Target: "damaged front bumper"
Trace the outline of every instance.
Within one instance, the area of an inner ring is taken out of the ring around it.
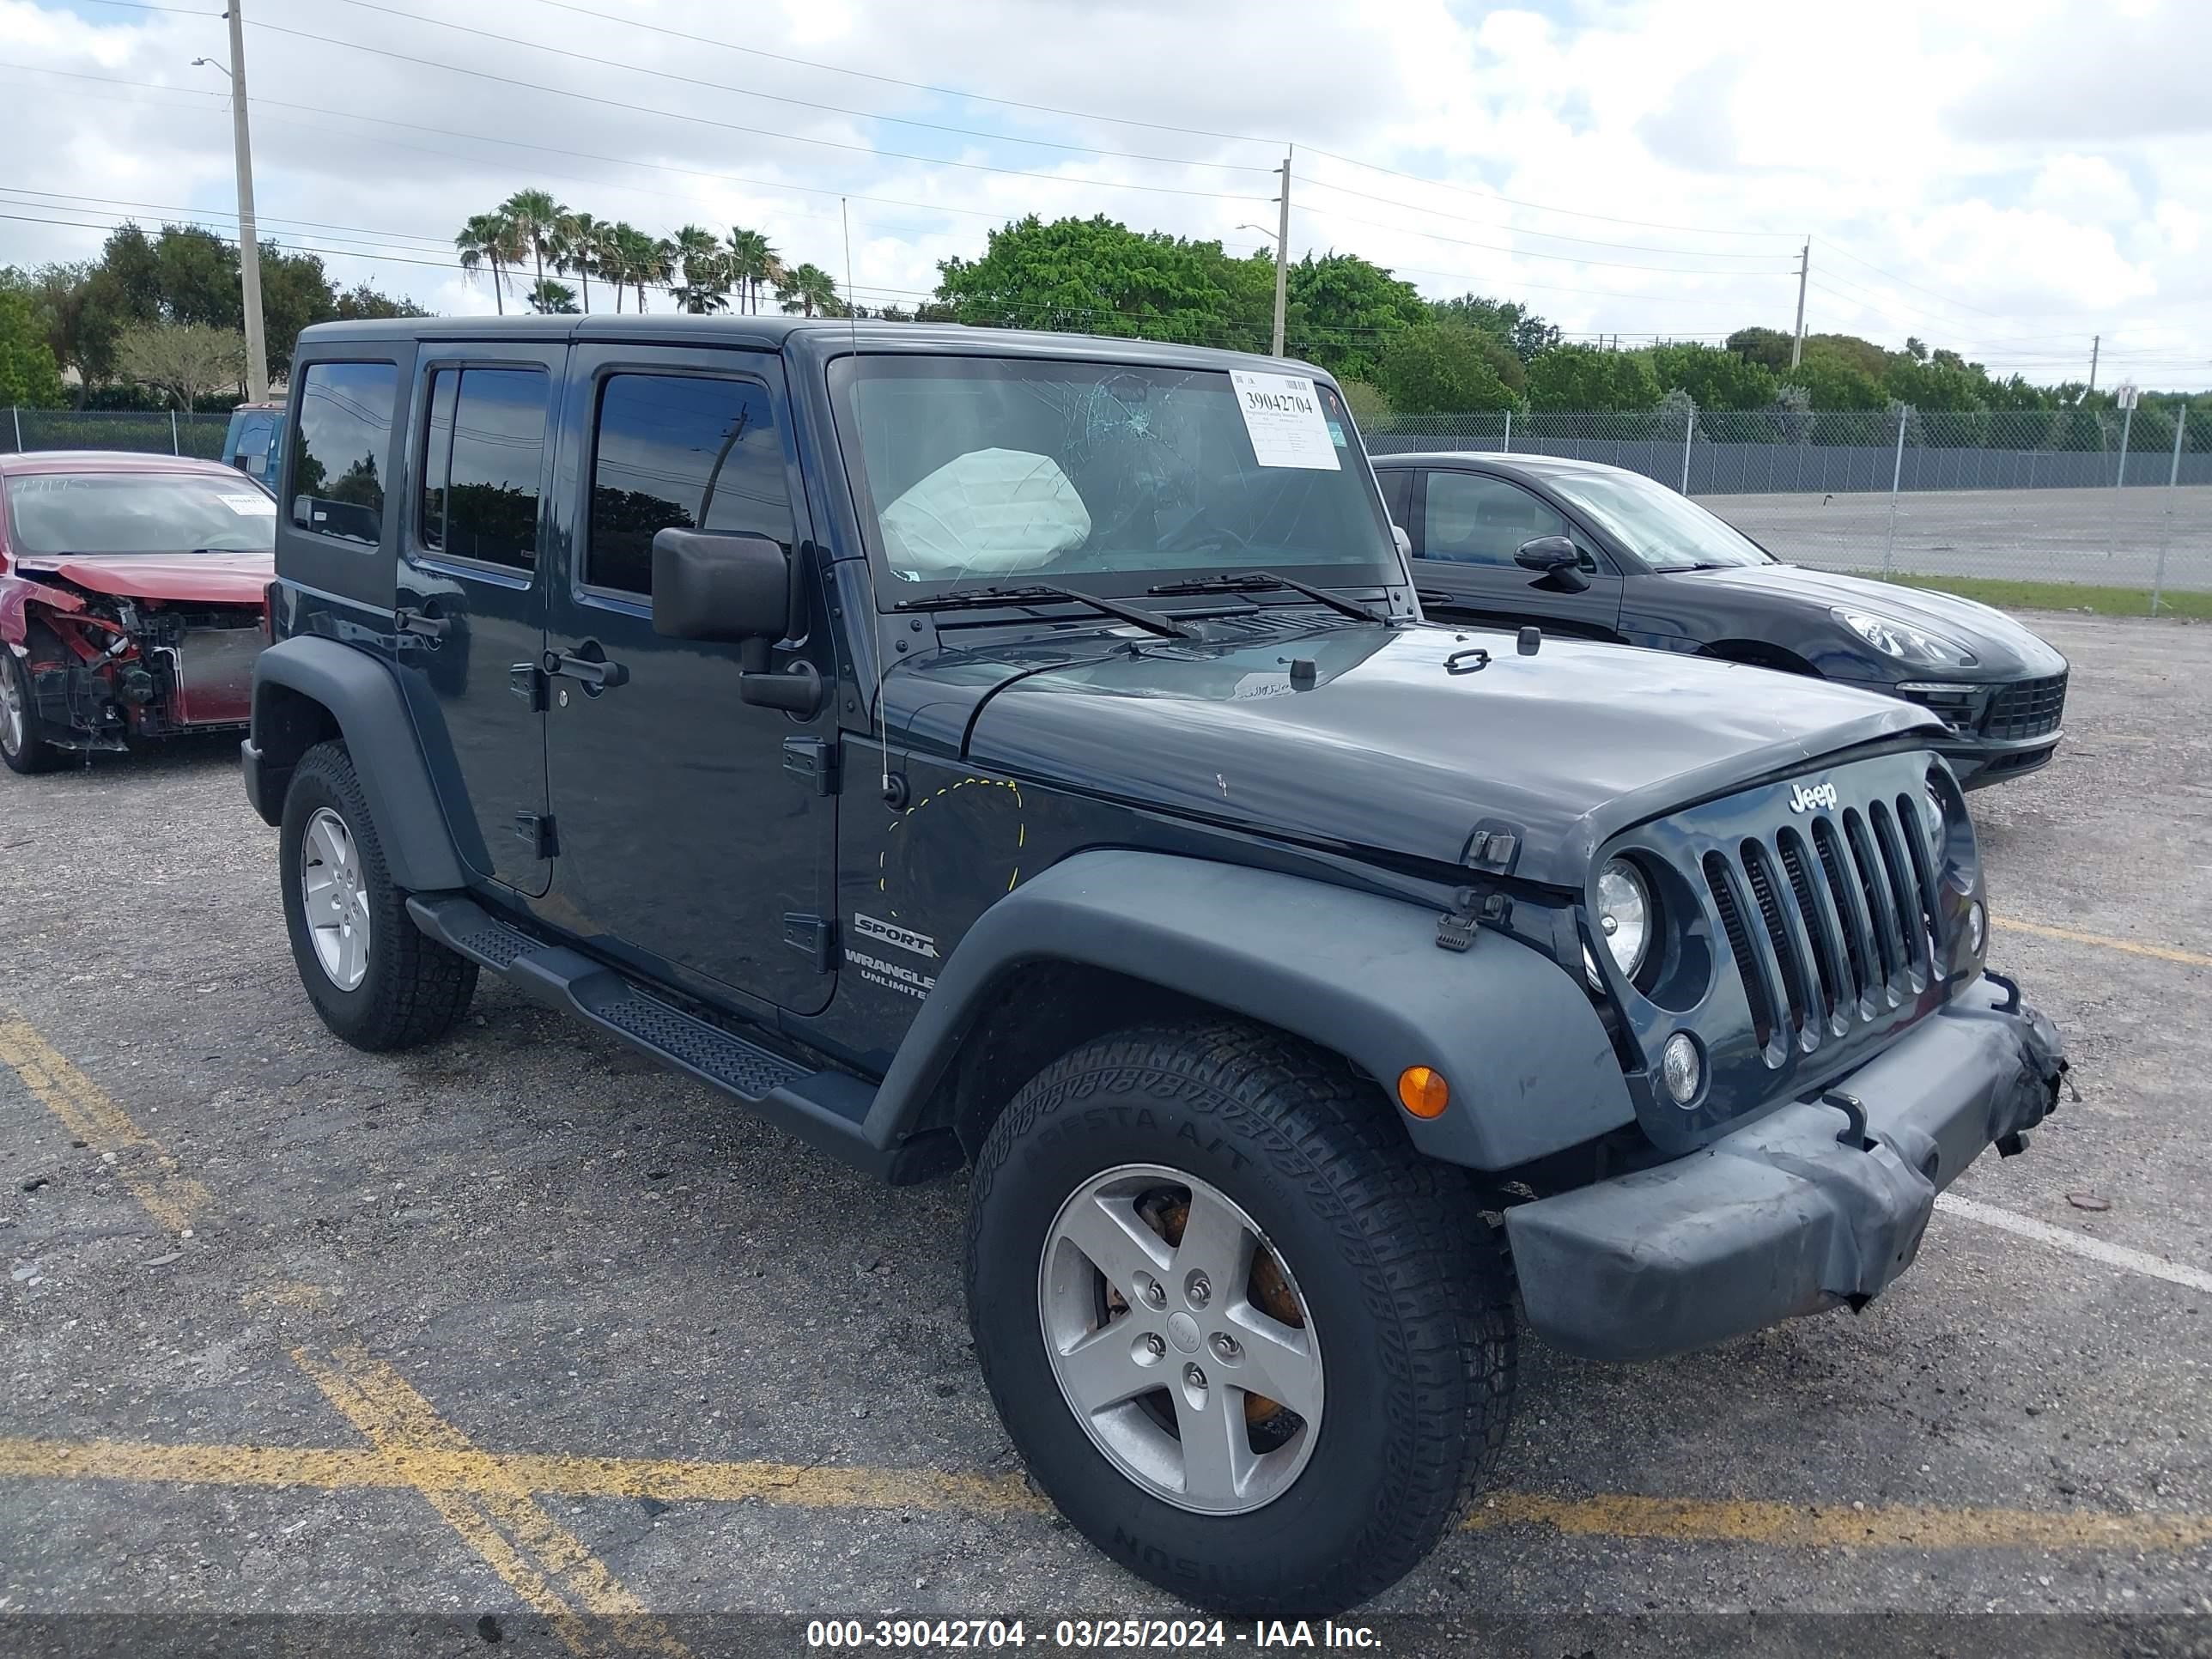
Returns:
[[[1787,1104],[1686,1158],[1508,1210],[1504,1219],[1529,1324],[1552,1345],[1590,1359],[1649,1359],[1703,1347],[1840,1304],[1861,1306],[1912,1262],[1937,1196],[1990,1145],[2017,1152],[2027,1130],[2054,1109],[2064,1062],[2060,1037],[2048,1019],[2021,1004],[2014,987],[1985,977],[1817,1100]]]

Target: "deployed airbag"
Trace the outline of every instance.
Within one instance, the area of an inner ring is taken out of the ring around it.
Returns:
[[[880,520],[887,557],[895,569],[928,580],[972,572],[999,574],[1034,568],[1083,544],[1091,533],[1091,517],[1071,481],[1050,457],[1027,452],[993,447],[964,453],[920,479],[883,511]]]

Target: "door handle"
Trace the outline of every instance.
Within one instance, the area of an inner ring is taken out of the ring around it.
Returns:
[[[547,676],[574,678],[592,690],[601,690],[623,685],[630,678],[627,667],[616,662],[573,654],[547,652],[543,663]],[[587,648],[598,648],[587,643]]]
[[[395,627],[398,634],[421,635],[433,640],[444,638],[450,631],[451,623],[448,618],[423,611],[399,607],[394,611]]]

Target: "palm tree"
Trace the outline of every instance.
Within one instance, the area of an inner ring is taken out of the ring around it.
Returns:
[[[540,277],[526,297],[532,311],[542,314],[573,314],[577,313],[576,291],[564,283]]]
[[[644,289],[647,283],[657,283],[665,279],[665,266],[659,243],[624,220],[609,227],[609,251],[603,262],[601,275],[617,287],[617,312],[621,307],[621,290],[626,286],[635,288],[638,313],[644,312]]]
[[[544,283],[545,259],[556,252],[556,234],[567,210],[548,191],[527,189],[516,191],[497,210],[526,240],[535,262],[535,276],[539,283]]]
[[[506,269],[519,264],[526,251],[519,228],[499,210],[471,216],[454,240],[463,270],[471,275],[488,264],[490,269],[497,312],[503,316],[503,286]]]
[[[732,229],[728,240],[731,274],[748,297],[747,309],[757,313],[759,288],[763,284],[781,282],[784,270],[776,251],[763,233],[738,227]]]
[[[556,272],[578,275],[581,283],[582,311],[589,313],[589,282],[594,271],[605,276],[603,261],[610,227],[587,211],[564,213],[556,222],[550,241]]]
[[[678,230],[672,247],[683,283],[671,290],[683,310],[697,315],[727,307],[727,293],[736,272],[720,240],[711,232],[696,225],[687,225]]]
[[[640,235],[634,275],[638,309],[641,314],[645,307],[645,289],[647,285],[667,287],[672,283],[675,273],[676,250],[672,240]]]
[[[848,309],[838,298],[835,279],[826,271],[809,261],[787,271],[776,286],[776,297],[786,313],[799,312],[808,317],[845,315]]]

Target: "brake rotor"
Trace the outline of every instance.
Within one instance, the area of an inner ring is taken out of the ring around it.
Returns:
[[[1246,1289],[1248,1301],[1285,1325],[1304,1328],[1304,1316],[1287,1277],[1271,1251],[1263,1248],[1256,1252]],[[1188,1198],[1162,1193],[1139,1205],[1139,1215],[1172,1247],[1178,1247],[1189,1215]],[[1247,1425],[1267,1423],[1286,1410],[1279,1402],[1248,1390],[1243,1396]]]

